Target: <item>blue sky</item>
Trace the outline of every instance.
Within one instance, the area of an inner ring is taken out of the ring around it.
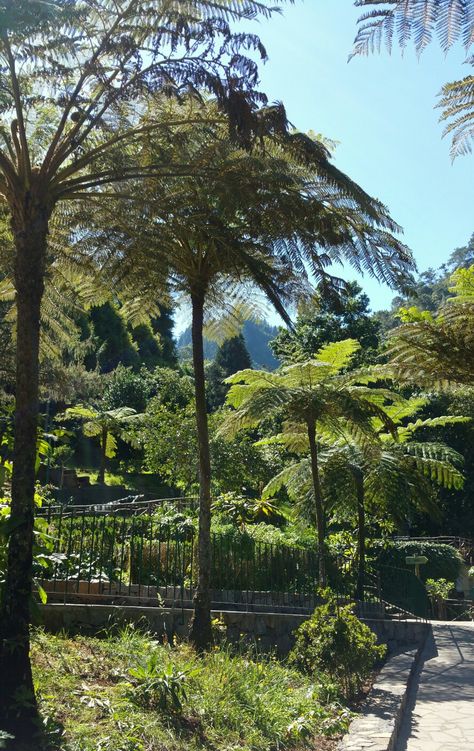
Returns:
[[[272,100],[282,100],[294,125],[303,130],[313,129],[339,142],[335,157],[336,165],[389,207],[393,217],[404,229],[404,239],[413,252],[420,270],[440,265],[454,248],[465,245],[474,230],[472,215],[474,155],[458,158],[452,165],[449,153],[450,140],[441,138],[442,126],[438,121],[439,113],[433,109],[437,95],[443,83],[463,77],[469,73],[462,48],[454,49],[445,57],[435,41],[418,60],[412,48],[407,49],[404,56],[395,48],[391,56],[385,51],[367,58],[354,58],[348,65],[347,60],[356,31],[356,21],[361,9],[354,8],[352,0],[297,0],[294,6],[284,6],[282,15],[259,23],[258,33],[266,46],[270,59],[262,69],[262,87]],[[374,309],[387,307],[393,295],[389,289],[365,277],[362,283],[369,295]],[[356,275],[347,268],[342,275],[353,279]]]
[[[474,220],[472,216],[474,155],[460,158],[451,164],[449,138],[441,139],[443,127],[438,121],[439,112],[434,109],[437,94],[443,83],[461,78],[469,73],[462,48],[454,49],[445,57],[436,41],[418,58],[411,46],[403,54],[395,47],[391,56],[386,51],[364,58],[358,57],[347,63],[356,31],[356,21],[362,10],[354,7],[352,0],[295,0],[295,4],[283,6],[282,14],[252,25],[267,48],[269,60],[261,69],[261,89],[267,93],[271,101],[284,101],[290,121],[301,130],[313,130],[339,142],[334,158],[337,165],[366,190],[388,206],[393,217],[404,229],[403,238],[414,254],[419,270],[442,265],[454,248],[465,245],[474,231]],[[334,271],[347,279],[359,278],[375,310],[389,307],[393,294],[390,289],[367,277],[361,279],[349,268]],[[177,315],[177,331],[188,324],[187,317],[182,313]],[[277,316],[270,314],[269,321],[277,323]]]

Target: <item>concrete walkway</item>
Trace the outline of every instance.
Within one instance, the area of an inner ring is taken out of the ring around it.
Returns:
[[[474,747],[474,623],[433,623],[433,638],[428,639],[418,673],[414,678],[400,732],[396,751],[471,751]]]

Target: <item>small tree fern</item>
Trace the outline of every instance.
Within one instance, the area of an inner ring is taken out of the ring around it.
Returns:
[[[114,458],[117,448],[117,438],[133,443],[133,438],[127,430],[140,417],[135,410],[129,407],[124,407],[108,410],[99,410],[79,405],[67,409],[63,417],[67,419],[78,419],[82,421],[83,432],[86,437],[98,437],[100,444],[100,465],[97,480],[102,485],[105,481],[106,458]]]
[[[320,452],[327,441],[347,434],[362,444],[373,439],[375,435],[374,420],[375,416],[389,430],[395,430],[395,425],[383,407],[384,401],[395,398],[384,389],[370,388],[359,382],[357,374],[344,372],[360,346],[354,339],[330,344],[319,350],[314,359],[284,367],[273,373],[249,370],[239,372],[225,380],[230,386],[226,403],[235,409],[229,415],[221,431],[226,435],[231,435],[243,428],[255,426],[273,414],[283,418],[283,429],[281,434],[261,443],[280,442],[287,446],[290,451],[310,455],[305,464],[311,473],[312,489],[318,535],[318,547],[321,584],[325,584],[325,543],[326,511],[321,480]]]

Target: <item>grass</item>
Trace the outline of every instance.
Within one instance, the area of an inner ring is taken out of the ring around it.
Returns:
[[[223,646],[200,658],[187,644],[164,645],[134,628],[128,627],[114,635],[105,633],[104,638],[48,634],[40,630],[35,632],[32,643],[34,674],[41,710],[53,748],[67,751],[233,751],[274,751],[278,749],[329,748],[324,738],[334,738],[346,729],[350,714],[337,700],[336,688],[321,677],[313,681],[272,658],[255,656]]]

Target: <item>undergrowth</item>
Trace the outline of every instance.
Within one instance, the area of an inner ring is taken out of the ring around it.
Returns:
[[[186,644],[160,644],[149,635],[130,626],[115,634],[108,633],[99,638],[81,636],[51,635],[39,630],[33,635],[32,652],[35,681],[42,713],[51,747],[63,751],[183,751],[270,751],[299,747],[319,736],[333,737],[345,731],[350,717],[347,710],[339,703],[335,686],[321,676],[309,678],[270,657],[257,656],[222,645],[203,657],[199,656]]]

